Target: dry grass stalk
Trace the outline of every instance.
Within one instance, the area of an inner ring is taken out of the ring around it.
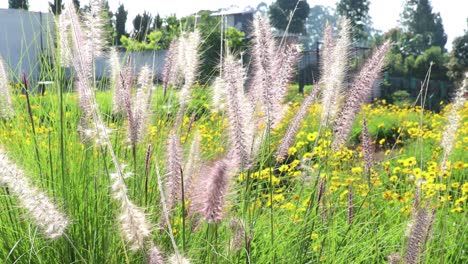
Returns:
[[[295,137],[302,122],[306,115],[308,110],[313,103],[317,98],[320,91],[321,90],[317,87],[305,98],[299,110],[295,115],[292,120],[289,124],[288,128],[275,154],[276,158],[279,162],[283,161],[287,155],[288,150],[291,146],[294,141]]]
[[[334,132],[332,144],[332,148],[336,150],[345,144],[348,138],[354,120],[361,109],[362,104],[370,97],[374,83],[377,79],[384,66],[384,58],[391,45],[390,42],[386,42],[381,46],[379,47],[365,64],[358,75],[356,77],[349,91],[348,92],[343,105],[340,110],[334,123]]]
[[[452,104],[452,108],[448,116],[448,123],[443,133],[440,145],[443,147],[443,151],[441,165],[442,172],[447,171],[447,164],[448,158],[451,152],[455,142],[456,138],[456,132],[460,124],[461,117],[458,113],[459,110],[462,109],[465,104],[466,100],[465,94],[467,93],[468,89],[468,73],[465,73],[465,78],[461,87],[457,91],[455,95],[454,100]]]
[[[8,119],[13,116],[14,112],[9,90],[8,85],[9,82],[4,63],[2,58],[0,55],[0,118],[3,119]]]
[[[331,29],[328,24],[325,31],[326,33],[324,42],[325,49],[323,59],[321,63],[322,65],[323,74],[321,80],[324,85],[322,100],[322,123],[328,123],[334,119],[338,110],[339,100],[342,95],[344,88],[344,83],[347,71],[347,63],[349,55],[350,37],[350,23],[348,19],[343,19],[340,24],[341,28],[339,33],[339,37],[336,43],[331,43]]]
[[[0,148],[0,184],[8,187],[9,191],[19,198],[18,199],[22,206],[29,214],[36,225],[40,227],[48,238],[53,239],[60,237],[63,234],[69,223],[66,216],[58,210],[57,206],[50,201],[46,194],[31,184],[30,180],[25,177],[24,173],[16,164],[9,160],[6,154]]]
[[[182,168],[181,164],[182,158],[182,150],[180,140],[174,130],[170,135],[167,144],[167,171],[165,184],[166,188],[165,192],[166,194],[166,201],[168,212],[172,212],[171,211],[176,203],[182,201]]]
[[[245,168],[249,166],[251,159],[251,147],[253,140],[254,129],[252,108],[244,93],[244,83],[245,75],[243,67],[237,63],[232,55],[227,55],[225,59],[224,68],[224,75],[223,77],[225,85],[227,107],[229,140],[230,145],[229,150],[229,155],[240,163],[239,166]]]

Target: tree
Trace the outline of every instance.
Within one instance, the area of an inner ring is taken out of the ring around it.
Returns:
[[[12,9],[21,9],[28,10],[29,8],[28,0],[9,0],[9,8]]]
[[[366,41],[370,37],[368,28],[370,27],[371,19],[369,15],[369,0],[341,0],[337,5],[337,11],[341,16],[345,17],[350,20],[352,29],[352,34],[355,41],[360,42]]]
[[[429,0],[407,0],[405,6],[404,10],[401,16],[402,20],[401,22],[403,27],[406,32],[410,32],[416,38],[418,38],[418,46],[415,48],[418,55],[423,53],[424,51],[432,46],[439,46],[444,52],[444,47],[447,41],[447,36],[444,31],[442,20],[439,13],[433,13]]]
[[[319,5],[316,5],[310,9],[309,15],[306,22],[306,28],[308,37],[305,47],[310,50],[318,40],[319,41],[323,39],[323,33],[325,26],[327,22],[332,25],[336,25],[337,18],[335,14],[337,12],[332,8]]]
[[[452,43],[452,50],[449,56],[449,61],[447,65],[449,70],[448,75],[450,79],[456,82],[462,82],[465,72],[468,72],[468,27],[465,31],[465,34],[454,39]],[[467,27],[468,25],[468,18],[467,20]]]
[[[73,0],[73,3],[76,10],[80,10],[80,1],[78,0]]]
[[[149,32],[151,28],[151,22],[152,18],[150,14],[145,11],[142,15],[138,14],[134,19],[133,21],[134,31],[134,38],[138,41],[140,42],[144,40]]]
[[[284,30],[288,29],[289,32],[294,33],[306,33],[305,26],[305,20],[307,19],[310,9],[310,8],[307,2],[303,0],[276,0],[270,7],[270,19],[274,27],[280,30]],[[289,24],[289,28],[285,28],[288,26]]]
[[[126,31],[126,23],[127,19],[128,11],[126,11],[124,6],[122,3],[118,8],[115,14],[115,30],[116,30],[114,42],[118,45],[122,45],[122,44],[121,40],[122,36],[128,36],[128,34]]]
[[[54,15],[60,15],[64,7],[63,3],[62,5],[62,0],[54,0],[53,2],[49,2],[49,6],[51,10]]]

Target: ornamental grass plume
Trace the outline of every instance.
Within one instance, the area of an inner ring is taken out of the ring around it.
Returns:
[[[410,235],[406,246],[406,250],[404,258],[405,263],[410,264],[415,264],[420,262],[421,255],[433,224],[435,216],[435,210],[430,211],[426,208],[420,208],[416,214],[416,220],[413,226],[412,226]]]
[[[128,109],[127,106],[127,102],[130,102],[131,98],[131,88],[133,80],[132,63],[130,57],[128,57],[123,67],[117,74],[116,85],[113,94],[113,98],[112,111],[114,115],[122,114],[126,114]]]
[[[165,198],[168,212],[170,213],[176,203],[182,201],[182,162],[182,150],[180,140],[176,133],[172,131],[169,136],[167,143],[167,152],[166,157],[167,171],[165,181],[165,192],[166,196]]]
[[[128,127],[128,135],[130,142],[134,145],[142,140],[147,127],[147,123],[149,119],[150,114],[149,109],[151,102],[150,92],[152,88],[153,73],[149,67],[145,65],[142,68],[138,77],[138,88],[132,101],[130,98],[130,89],[126,89],[125,98],[125,103],[127,111]]]
[[[168,263],[171,264],[190,264],[190,261],[186,258],[181,255],[176,253],[177,254],[173,254],[168,260]]]
[[[201,41],[201,37],[197,29],[193,32],[190,32],[185,36],[180,39],[178,57],[177,67],[183,72],[184,82],[179,95],[179,99],[181,106],[186,106],[190,98],[190,90],[195,83],[196,78],[198,74],[198,70],[200,62],[199,56],[200,56],[199,52],[198,52]]]
[[[387,257],[387,263],[390,264],[400,264],[401,262],[401,257],[399,253],[398,252],[394,252],[392,253],[388,256]]]
[[[139,208],[129,199],[126,185],[124,179],[128,174],[124,174],[124,167],[120,163],[111,144],[108,131],[100,114],[99,108],[94,93],[94,89],[91,84],[93,74],[92,70],[93,61],[97,51],[93,51],[98,42],[88,38],[92,33],[87,33],[82,30],[78,16],[72,4],[68,2],[65,7],[64,12],[66,15],[70,16],[73,40],[75,53],[73,57],[73,66],[75,70],[77,78],[77,85],[78,95],[84,116],[96,131],[98,137],[106,148],[111,157],[116,172],[110,174],[111,184],[111,191],[115,200],[120,203],[121,213],[119,219],[121,230],[125,240],[130,246],[132,250],[140,249],[144,248],[144,239],[149,236],[151,230],[143,210]]]
[[[184,166],[184,193],[189,201],[195,188],[194,183],[198,182],[197,181],[199,171],[202,165],[201,148],[201,138],[200,134],[197,130],[194,134],[193,138],[189,152],[187,156],[187,160]]]
[[[236,61],[232,55],[228,54],[225,58],[223,70],[223,81],[225,85],[226,98],[228,122],[229,144],[229,155],[234,159],[238,161],[242,169],[248,167],[251,161],[251,151],[254,135],[254,127],[252,107],[244,92],[244,87],[245,73],[243,67]]]
[[[204,220],[210,222],[218,222],[222,220],[225,215],[226,197],[228,193],[230,184],[229,173],[230,167],[227,160],[222,159],[214,161],[212,164],[206,166],[204,170],[200,174],[205,176],[201,181],[199,187],[199,194],[196,198],[195,202],[199,207],[198,213],[199,212]]]
[[[336,150],[345,144],[351,131],[351,128],[355,118],[361,109],[362,104],[371,97],[372,88],[374,83],[377,79],[384,66],[384,59],[386,54],[390,48],[391,44],[388,40],[376,50],[372,56],[368,59],[358,75],[356,76],[350,89],[348,91],[344,103],[339,111],[334,123],[333,132],[334,130],[332,145],[332,149]]]
[[[8,77],[6,72],[4,63],[2,58],[0,55],[0,118],[5,120],[10,118],[13,116],[14,112],[9,90],[8,86],[9,80],[8,82]]]
[[[448,116],[448,122],[444,131],[442,137],[440,145],[442,146],[443,150],[441,165],[442,173],[447,169],[447,161],[450,154],[454,145],[456,138],[456,132],[460,124],[461,115],[457,112],[464,107],[466,100],[465,94],[466,94],[468,90],[468,72],[466,72],[464,80],[462,85],[457,91],[454,97],[451,110]]]
[[[213,94],[212,99],[212,106],[214,111],[219,112],[225,110],[226,100],[226,94],[225,87],[226,85],[222,77],[216,77],[212,85],[212,90]]]
[[[148,259],[148,264],[163,264],[165,263],[164,260],[162,253],[156,246],[152,246],[149,250]]]
[[[144,249],[145,238],[149,236],[151,232],[151,229],[146,218],[144,211],[136,206],[133,202],[129,200],[127,188],[124,181],[124,177],[128,177],[128,174],[122,175],[118,173],[111,173],[110,177],[111,179],[111,190],[115,199],[121,203],[120,205],[121,213],[119,217],[120,227],[123,235],[126,241],[132,250]]]
[[[253,74],[251,84],[249,88],[250,97],[253,104],[260,107],[267,120],[268,127],[274,127],[278,125],[284,114],[286,108],[283,104],[284,97],[287,92],[287,84],[293,76],[294,68],[297,63],[299,56],[299,50],[293,45],[288,45],[284,47],[279,47],[276,43],[273,35],[271,31],[271,26],[267,18],[263,16],[258,16],[254,20],[252,56],[253,66]]]
[[[168,86],[172,86],[176,85],[179,79],[179,70],[177,59],[178,61],[179,54],[178,56],[179,48],[179,40],[175,37],[171,42],[168,50],[167,51],[164,65],[162,75],[162,82],[164,89],[165,93],[168,87]]]
[[[282,162],[286,157],[289,149],[293,143],[296,135],[301,124],[308,112],[307,112],[311,105],[315,102],[320,91],[320,88],[316,87],[304,100],[299,110],[295,115],[289,125],[276,152],[275,156],[278,162]]]
[[[240,219],[236,218],[232,218],[230,222],[229,227],[233,235],[231,239],[230,238],[229,250],[235,252],[239,251],[242,247],[245,241],[246,235],[245,227],[245,223]]]
[[[334,44],[332,43],[331,28],[328,24],[325,31],[326,33],[324,39],[324,45],[325,49],[321,65],[323,73],[321,81],[324,85],[322,99],[322,123],[327,123],[335,118],[337,111],[338,111],[339,101],[344,90],[344,83],[347,71],[347,63],[349,55],[350,37],[350,23],[348,19],[343,19],[340,24],[340,28],[339,37]]]
[[[25,177],[24,172],[15,164],[11,161],[9,159],[4,151],[0,149],[0,184],[6,186],[10,192],[16,196],[33,221],[44,233],[48,238],[53,239],[60,237],[64,232],[69,222],[64,214],[59,211],[56,205],[51,202],[45,193],[32,185],[29,179]]]

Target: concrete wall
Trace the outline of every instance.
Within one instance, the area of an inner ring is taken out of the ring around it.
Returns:
[[[21,77],[23,72],[27,72],[32,87],[40,80],[41,66],[40,59],[42,55],[53,54],[54,50],[55,30],[54,18],[52,14],[12,9],[0,9],[0,54],[9,72],[10,81],[15,82],[21,82]],[[131,56],[134,73],[138,74],[142,66],[147,65],[154,70],[155,76],[160,79],[164,63],[166,51],[153,51],[131,52],[120,51],[119,55],[123,62],[127,56]],[[96,59],[96,77],[99,79],[108,77],[110,72],[110,67],[108,59],[105,55]]]
[[[38,79],[40,72],[40,55],[47,50],[51,41],[54,28],[53,15],[46,13],[34,12],[30,12],[22,10],[12,9],[0,9],[0,54],[6,64],[6,68],[10,70],[10,76],[22,76],[23,71],[27,73],[30,78]]]

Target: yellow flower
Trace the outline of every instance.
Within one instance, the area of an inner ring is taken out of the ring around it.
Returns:
[[[296,209],[296,207],[293,203],[289,202],[285,204],[280,207],[280,208],[292,211]]]
[[[456,188],[460,187],[460,183],[458,182],[453,182],[451,185],[452,188]]]
[[[390,181],[393,182],[399,181],[398,180],[398,176],[394,175],[390,177]]]
[[[289,166],[287,165],[284,165],[280,166],[278,170],[280,171],[278,172],[284,172],[288,170],[289,168]]]
[[[458,213],[463,212],[463,208],[459,207],[457,207],[453,209],[449,212],[455,213]]]
[[[313,240],[315,240],[319,238],[319,235],[318,234],[314,232],[314,233],[311,234],[310,238]]]
[[[351,170],[352,173],[355,174],[361,174],[363,171],[362,167],[353,167]]]
[[[304,154],[303,157],[305,159],[311,159],[312,157],[312,153],[308,152]]]
[[[288,155],[293,155],[297,152],[297,148],[293,147],[292,147],[288,149]]]
[[[385,138],[384,138],[379,141],[379,145],[383,145],[385,142]]]
[[[311,142],[316,140],[317,136],[318,136],[318,132],[314,132],[312,133],[308,133],[307,136],[307,140]]]
[[[318,252],[320,250],[321,246],[320,244],[314,244],[312,249],[313,249],[314,252]]]

